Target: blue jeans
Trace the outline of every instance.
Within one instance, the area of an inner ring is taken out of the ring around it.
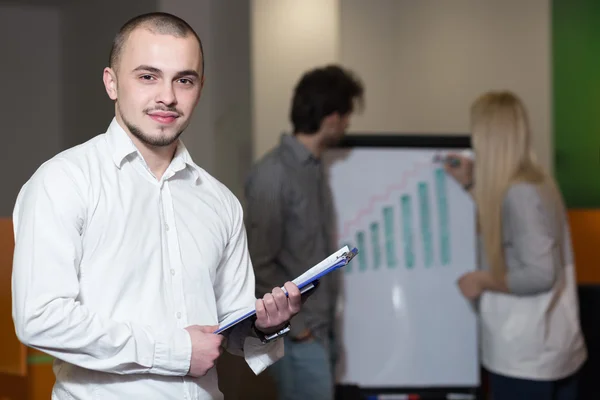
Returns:
[[[494,373],[490,373],[490,386],[493,400],[578,400],[578,373],[564,379],[552,381],[538,381],[508,377],[500,375]]]
[[[315,339],[305,342],[296,343],[285,337],[285,356],[268,369],[270,375],[274,378],[277,388],[279,400],[334,400],[334,389],[333,376],[329,353],[325,345]]]

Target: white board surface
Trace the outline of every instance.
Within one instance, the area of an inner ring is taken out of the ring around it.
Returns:
[[[472,199],[433,161],[434,155],[448,153],[443,149],[388,148],[356,148],[331,150],[325,155],[336,210],[339,246],[346,245],[358,248],[360,253],[345,270],[343,276],[343,295],[340,304],[340,339],[343,345],[343,355],[338,368],[338,383],[377,388],[476,387],[480,384],[476,318],[471,306],[461,295],[456,283],[461,275],[476,268],[475,214]]]

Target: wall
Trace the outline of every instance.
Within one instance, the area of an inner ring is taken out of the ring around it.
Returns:
[[[281,132],[290,130],[288,116],[293,87],[303,71],[325,63],[339,61],[339,0],[251,0],[251,36],[252,104],[254,159],[258,158],[278,142]]]
[[[4,38],[0,43],[0,53],[4,62],[0,63],[0,76],[2,76],[2,95],[0,99],[0,107],[2,143],[0,147],[0,170],[5,171],[0,199],[0,217],[11,215],[18,192],[27,179],[43,161],[58,151],[61,146],[61,133],[63,129],[63,89],[61,83],[61,71],[63,64],[61,57],[61,41],[60,32],[61,16],[58,8],[50,7],[22,6],[0,2],[0,37]]]
[[[210,55],[214,60],[210,81],[214,83],[214,94],[212,102],[214,109],[215,176],[223,182],[241,199],[243,195],[243,185],[246,173],[252,162],[253,143],[252,138],[250,35],[250,3],[246,0],[219,0],[214,6],[211,13],[213,46]]]
[[[278,134],[288,127],[287,116],[292,85],[304,70],[326,62],[337,61],[359,73],[366,86],[366,111],[353,119],[351,132],[459,133],[468,132],[468,108],[476,96],[489,89],[512,89],[522,96],[529,108],[535,135],[535,146],[544,165],[552,167],[550,60],[550,8],[548,0],[533,0],[525,2],[518,0],[497,1],[457,0],[451,2],[399,0],[346,0],[319,2],[278,2],[263,0],[252,3],[254,113],[255,158],[277,143]],[[300,29],[297,21],[306,22],[306,18],[297,9],[303,7],[318,17],[310,24]]]
[[[512,89],[523,98],[529,109],[535,136],[535,146],[544,165],[551,166],[551,148],[550,6],[548,0],[533,0],[524,2],[520,0],[495,1],[457,0],[451,2],[396,0],[377,0],[369,3],[359,0],[341,0],[341,62],[361,75],[366,83],[367,109],[365,114],[356,118],[353,124],[353,130],[428,133],[445,133],[468,132],[468,110],[472,101],[481,93],[490,89]]]

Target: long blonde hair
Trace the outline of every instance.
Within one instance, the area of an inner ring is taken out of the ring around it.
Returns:
[[[473,192],[478,211],[478,226],[483,238],[484,249],[491,272],[498,278],[503,278],[506,273],[505,259],[502,243],[502,204],[508,188],[513,184],[519,182],[527,182],[539,185],[552,179],[547,175],[538,163],[532,149],[530,128],[527,114],[524,104],[515,94],[507,91],[485,93],[474,102],[471,109],[471,122],[472,142],[475,153],[474,186]]]

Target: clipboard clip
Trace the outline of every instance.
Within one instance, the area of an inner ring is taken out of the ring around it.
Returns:
[[[358,249],[357,248],[353,248],[353,249],[340,255],[338,258],[344,258],[344,265],[348,264],[358,253]]]

